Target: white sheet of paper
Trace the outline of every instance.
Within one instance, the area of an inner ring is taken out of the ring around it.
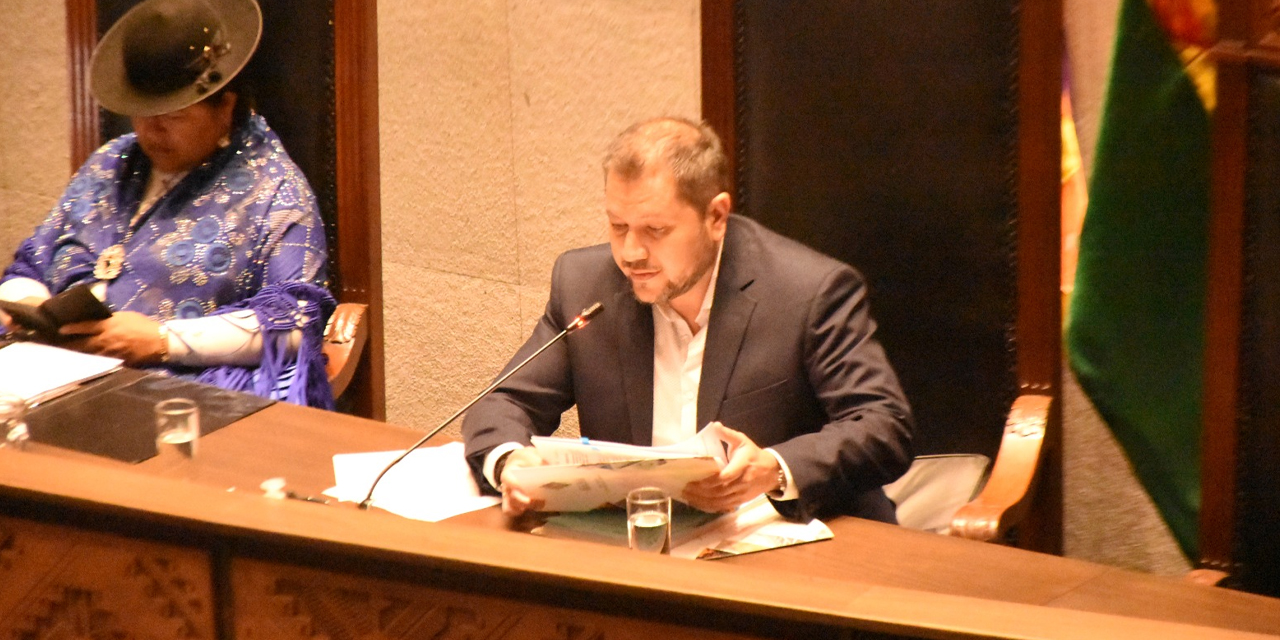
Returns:
[[[432,522],[498,504],[501,499],[491,496],[482,496],[476,486],[464,457],[462,442],[453,442],[446,445],[417,449],[388,472],[379,483],[374,494],[373,505],[406,518]],[[326,490],[324,494],[343,501],[361,502],[378,473],[404,451],[381,452],[338,454],[333,457],[336,486]]]
[[[0,349],[0,391],[17,394],[33,404],[57,397],[80,383],[94,379],[122,368],[123,361],[119,359],[82,353],[47,345],[30,342],[16,342]]]

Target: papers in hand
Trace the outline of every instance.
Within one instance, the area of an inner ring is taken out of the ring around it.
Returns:
[[[82,353],[47,345],[30,342],[16,342],[0,349],[0,391],[19,395],[34,405],[61,395],[82,383],[121,369],[124,363],[120,359]]]
[[[718,425],[712,424],[684,442],[661,447],[646,447],[583,439],[533,437],[532,444],[547,463],[543,466],[511,468],[504,473],[506,481],[518,487],[532,499],[543,503],[542,511],[587,511],[607,505],[624,503],[628,492],[636,487],[649,486],[661,488],[674,498],[678,498],[687,483],[714,475],[727,462],[725,448]]]

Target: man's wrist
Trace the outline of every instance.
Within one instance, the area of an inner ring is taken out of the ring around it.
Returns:
[[[774,449],[770,448],[763,449],[773,456],[778,465],[777,489],[767,492],[768,496],[776,500],[788,500],[798,498],[798,492],[796,488],[792,486],[794,482],[789,469],[785,461]]]
[[[494,485],[496,489],[501,489],[502,479],[502,473],[506,464],[514,450],[508,450],[499,455],[494,464],[493,477],[497,484]]]
[[[521,443],[515,442],[508,442],[499,445],[491,449],[485,456],[482,472],[483,479],[488,482],[489,486],[496,490],[500,490],[500,484],[501,480],[500,475],[501,470],[497,468],[497,463],[500,458],[505,458],[506,454],[525,447]]]

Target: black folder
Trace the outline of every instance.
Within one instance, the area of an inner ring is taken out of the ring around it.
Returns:
[[[12,318],[15,323],[37,335],[42,342],[56,344],[68,338],[59,334],[59,328],[64,325],[76,322],[108,319],[113,312],[94,296],[87,285],[76,285],[44,301],[38,307],[17,302],[0,300],[0,308]]]

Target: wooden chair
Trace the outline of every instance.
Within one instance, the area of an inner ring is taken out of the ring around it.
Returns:
[[[1043,451],[1046,427],[1051,412],[1051,397],[1024,393],[1013,403],[993,467],[985,455],[973,453],[919,455],[904,476],[885,489],[898,507],[899,522],[904,526],[983,541],[1003,541],[1014,527],[1026,519]]]
[[[979,454],[995,461],[981,492],[956,512],[948,529],[953,536],[1012,542],[1042,551],[1060,552],[1060,336],[1059,257],[1061,5],[1055,1],[985,0],[963,3],[861,3],[838,0],[708,0],[703,3],[703,117],[722,134],[735,165],[736,211],[857,267],[869,282],[871,311],[879,324],[878,334],[902,382],[917,420],[916,455]]]
[[[367,305],[358,303],[342,303],[337,306],[326,327],[323,342],[323,351],[327,357],[326,372],[332,387],[335,399],[344,394],[356,371],[369,335],[369,318]]]

